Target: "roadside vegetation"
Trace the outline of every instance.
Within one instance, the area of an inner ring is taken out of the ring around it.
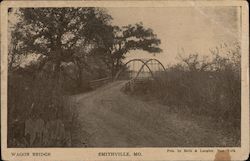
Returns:
[[[9,21],[8,86],[8,147],[65,147],[88,146],[86,140],[89,134],[80,128],[78,115],[75,109],[77,105],[68,98],[72,95],[92,90],[89,81],[107,77],[114,77],[121,68],[128,52],[135,50],[142,50],[152,53],[158,53],[162,51],[159,47],[161,42],[152,29],[145,27],[142,23],[130,24],[123,26],[113,26],[112,17],[105,8],[23,8],[17,9],[9,8],[9,15],[15,15],[15,22]],[[180,55],[178,64],[168,67],[165,72],[156,74],[156,79],[137,86],[131,95],[159,102],[169,107],[172,112],[181,114],[188,119],[192,118],[202,123],[205,118],[214,123],[213,128],[224,129],[232,134],[234,145],[240,145],[240,115],[241,111],[240,96],[241,89],[240,68],[240,45],[236,44],[228,46],[225,44],[212,50],[210,57],[202,57],[197,53],[186,56]]]
[[[70,95],[92,90],[89,84],[89,81],[96,79],[114,76],[123,64],[122,61],[127,53],[132,50],[142,50],[157,53],[162,51],[158,46],[161,42],[150,28],[145,28],[142,23],[130,24],[126,26],[116,26],[112,25],[112,17],[105,8],[93,8],[9,8],[8,12],[10,17],[9,22],[8,83],[8,147],[46,147],[77,146],[85,146],[85,141],[75,141],[76,130],[79,131],[75,104],[68,100]],[[84,131],[82,131],[80,136],[85,137]]]
[[[159,102],[169,108],[171,112],[180,114],[185,119],[192,119],[201,124],[205,122],[209,122],[211,127],[219,131],[224,131],[225,135],[233,138],[225,145],[235,145],[240,146],[241,95],[240,52],[240,45],[237,43],[232,44],[234,45],[229,46],[225,44],[210,51],[211,55],[208,57],[201,57],[200,54],[191,54],[185,57],[179,55],[179,63],[175,65],[168,67],[164,73],[162,72],[158,74],[155,80],[146,82],[142,84],[136,84],[135,90],[129,94],[137,96],[145,100]]]

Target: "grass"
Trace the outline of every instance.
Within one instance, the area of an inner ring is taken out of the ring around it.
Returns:
[[[50,77],[42,76],[32,77],[31,75],[27,75],[23,73],[10,73],[8,79],[8,147],[36,147],[67,146],[71,146],[72,140],[72,135],[76,121],[76,116],[73,109],[72,109],[74,105],[69,103],[67,99],[64,95],[65,93],[61,87],[61,83],[54,79]]]
[[[199,71],[177,70],[170,68],[165,72],[159,73],[155,80],[147,81],[141,84],[136,84],[133,93],[131,91],[130,94],[136,95],[145,100],[158,102],[170,108],[172,113],[178,113],[184,119],[191,119],[201,123],[210,122],[206,126],[210,126],[218,130],[222,130],[225,135],[230,137],[235,146],[240,146],[240,135],[241,101],[241,85],[240,76],[232,70],[210,71]]]

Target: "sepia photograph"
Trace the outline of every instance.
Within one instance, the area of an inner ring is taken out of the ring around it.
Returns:
[[[6,78],[2,75],[1,81],[6,81],[6,89],[2,89],[6,95],[6,105],[1,107],[6,109],[6,127],[6,148],[84,148],[188,148],[241,148],[243,144],[242,135],[243,121],[248,107],[243,107],[243,84],[248,91],[248,84],[243,79],[248,78],[248,74],[241,72],[247,70],[246,64],[243,70],[242,57],[248,58],[248,52],[243,50],[243,31],[242,6],[232,5],[208,5],[164,6],[160,7],[132,5],[133,7],[104,5],[68,6],[31,6],[23,7],[9,5],[6,9],[6,31],[6,57],[1,57],[5,63]]]

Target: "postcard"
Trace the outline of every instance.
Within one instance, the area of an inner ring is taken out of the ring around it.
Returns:
[[[249,150],[249,38],[248,5],[246,1],[219,0],[215,1],[183,1],[5,1],[1,3],[1,149],[3,160],[12,160],[25,161],[30,160],[121,161],[200,160],[244,160],[248,158]]]

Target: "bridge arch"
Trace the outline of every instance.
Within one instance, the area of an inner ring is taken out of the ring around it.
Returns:
[[[140,59],[132,59],[130,60],[123,65],[122,69],[120,69],[117,73],[114,78],[114,80],[117,80],[122,72],[127,68],[125,68],[129,63],[133,62],[137,62],[135,61],[140,62],[142,63],[142,66],[140,67],[142,67],[146,66],[148,69],[152,77],[153,77],[153,73],[149,66],[142,60]],[[137,75],[136,76],[137,78]]]
[[[166,70],[164,66],[158,59],[153,58],[151,59],[150,59],[145,62],[146,64],[151,61],[155,61],[159,63],[163,70],[163,71],[167,71]]]
[[[155,61],[159,63],[163,70],[164,71],[166,71],[165,67],[163,65],[159,60],[153,58],[151,59],[150,59],[144,62],[144,63],[139,70],[135,78],[137,78],[141,71],[144,67],[146,64],[147,66],[149,62]],[[152,70],[151,69],[151,71],[152,71]],[[153,78],[153,75],[152,76]]]
[[[120,69],[117,73],[114,78],[114,80],[117,80],[122,72],[125,70],[127,65],[132,62],[141,62],[142,64],[142,65],[138,71],[135,77],[136,79],[140,73],[145,66],[146,66],[150,73],[153,78],[154,78],[154,76],[153,72],[148,64],[149,62],[154,61],[158,62],[162,68],[164,72],[166,70],[162,63],[158,60],[153,58],[154,59],[149,59],[145,61],[144,61],[141,59],[132,59],[127,62],[123,65],[122,69]]]

